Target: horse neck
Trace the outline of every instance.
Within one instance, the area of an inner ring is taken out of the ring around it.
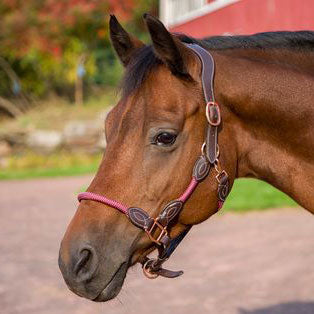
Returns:
[[[274,51],[267,53],[267,51],[257,54],[252,59],[252,52],[235,51],[215,54],[216,66],[215,89],[217,101],[222,102],[224,125],[221,135],[221,150],[230,143],[230,136],[233,137],[232,144],[236,154],[237,169],[235,175],[237,177],[254,177],[268,182],[289,195],[304,207],[314,212],[314,201],[312,197],[314,190],[312,186],[314,179],[314,159],[313,155],[314,139],[314,110],[313,106],[314,92],[314,66],[308,68],[310,61],[302,55],[298,60],[296,53],[283,52],[281,57],[280,51],[276,51],[276,56],[274,60]],[[291,62],[286,58],[291,55]]]

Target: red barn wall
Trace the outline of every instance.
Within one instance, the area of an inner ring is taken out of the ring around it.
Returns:
[[[181,32],[196,37],[203,37],[211,35],[219,35],[228,33],[233,34],[249,34],[266,31],[289,30],[314,30],[314,0],[241,0],[240,1],[222,8],[218,10],[184,23],[170,27],[171,32]]]

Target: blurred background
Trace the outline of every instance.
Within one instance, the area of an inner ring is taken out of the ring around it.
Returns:
[[[118,86],[123,70],[110,45],[108,29],[108,18],[110,13],[115,14],[128,30],[147,43],[148,37],[142,18],[144,11],[158,16],[172,32],[182,32],[198,38],[214,35],[251,34],[257,32],[277,30],[295,30],[314,29],[314,1],[310,0],[163,0],[110,0],[106,1],[84,0],[30,0],[26,1],[10,0],[1,0],[0,5],[0,174],[0,179],[23,178],[70,175],[93,173],[96,169],[106,144],[103,132],[103,122],[110,107],[116,103],[118,96]],[[240,190],[241,197],[233,201],[233,193],[226,206],[227,208],[246,209],[252,206],[248,197],[258,188],[261,202],[253,202],[255,207],[270,207],[295,204],[284,196],[263,183],[243,180],[236,185],[236,191]]]
[[[0,178],[22,178],[38,176],[49,176],[93,172],[98,164],[100,153],[104,150],[103,123],[109,106],[116,104],[116,89],[122,74],[122,67],[114,55],[110,46],[108,28],[109,13],[116,14],[127,29],[144,40],[147,36],[142,20],[142,14],[147,11],[156,15],[158,11],[158,2],[153,0],[145,1],[117,1],[71,0],[55,1],[51,0],[33,1],[3,0],[0,4]]]
[[[290,198],[263,182],[255,180],[238,180],[225,205],[223,213],[211,224],[211,228],[202,227],[188,238],[174,262],[185,260],[189,278],[174,283],[162,279],[163,293],[156,282],[152,284],[141,277],[140,270],[131,271],[129,288],[140,292],[122,297],[123,304],[97,306],[79,299],[68,291],[57,268],[57,258],[59,242],[76,206],[75,195],[86,188],[98,166],[106,145],[103,130],[105,116],[119,98],[118,85],[124,71],[110,47],[108,28],[109,14],[115,14],[127,30],[148,44],[149,40],[142,18],[143,13],[148,12],[159,17],[171,31],[184,33],[199,38],[215,35],[252,34],[257,32],[283,30],[314,30],[314,0],[97,0],[0,0],[0,218],[0,246],[3,252],[0,256],[0,307],[0,313],[140,313],[145,312],[160,313],[149,306],[154,302],[158,302],[160,293],[166,296],[180,290],[173,307],[162,306],[164,313],[179,309],[182,314],[194,310],[200,313],[249,313],[253,314],[274,313],[314,313],[313,298],[307,287],[313,288],[314,277],[303,273],[305,265],[311,265],[313,275],[313,223],[306,212],[289,209],[297,206]],[[290,255],[297,256],[287,266],[282,276],[268,273],[269,265],[280,271]],[[213,287],[204,290],[204,278],[218,282],[224,277],[224,284],[217,291]],[[189,251],[196,243],[201,247],[211,246],[202,256],[190,256]],[[243,277],[243,262],[254,280],[255,290]],[[269,210],[262,214],[256,210],[285,208],[276,212]],[[206,263],[208,256],[213,257],[210,269]],[[194,269],[195,258],[202,276]],[[254,240],[258,241],[261,251],[257,252]],[[295,282],[295,289],[286,288],[291,282]],[[235,295],[234,287],[243,294]],[[233,212],[246,213],[234,217]],[[298,277],[289,277],[292,272],[297,273]],[[285,221],[287,228],[281,226],[281,221]],[[271,246],[279,241],[280,247]],[[144,303],[142,293],[148,301]],[[231,241],[228,234],[238,243]]]

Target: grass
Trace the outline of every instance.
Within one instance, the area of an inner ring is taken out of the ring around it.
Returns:
[[[111,105],[115,104],[117,99],[116,91],[113,89],[104,91],[97,97],[91,97],[81,106],[71,104],[64,99],[55,97],[42,102],[21,116],[14,119],[6,119],[0,120],[0,137],[15,134],[24,134],[25,132],[38,129],[43,130],[56,130],[62,131],[69,121],[82,120],[95,120]],[[11,179],[23,179],[41,177],[47,177],[66,176],[91,173],[95,172],[100,162],[100,155],[90,155],[82,153],[58,152],[47,155],[42,155],[31,152],[23,152],[22,154],[12,155],[0,160],[0,180]]]
[[[97,169],[101,158],[101,154],[93,155],[89,155],[81,153],[74,153],[60,152],[45,156],[30,152],[25,154],[17,156],[12,156],[7,159],[7,165],[0,170],[0,180],[13,179],[25,179],[43,177],[47,177],[68,176],[94,173]]]
[[[13,171],[5,171],[0,173],[0,180],[15,179],[25,179],[45,177],[55,177],[70,176],[87,174],[95,172],[97,169],[97,167],[93,165],[88,165],[84,166],[73,166],[66,168],[60,168],[38,169],[28,169],[17,171],[11,172]]]
[[[294,207],[298,205],[295,202],[285,194],[265,182],[253,179],[239,179],[236,180],[233,188],[224,206],[224,210],[230,211],[241,212],[250,210],[254,209],[261,210],[269,208],[282,207]]]
[[[13,134],[23,134],[29,131],[38,129],[43,130],[53,130],[62,131],[69,121],[82,120],[95,120],[111,105],[115,104],[117,97],[115,89],[103,91],[100,95],[88,99],[81,107],[70,103],[64,99],[55,96],[36,105],[29,111],[15,119],[1,119],[0,138]],[[90,155],[82,153],[58,152],[48,155],[35,154],[34,152],[23,152],[22,154],[12,155],[0,160],[0,180],[13,179],[24,179],[40,177],[47,177],[66,176],[92,173],[96,171],[100,161],[100,155]]]
[[[29,111],[13,120],[13,119],[0,120],[1,125],[0,135],[14,133],[22,133],[29,130],[39,129],[44,130],[63,130],[64,126],[70,121],[77,120],[92,120],[98,117],[100,113],[105,111],[107,107],[116,103],[117,97],[115,89],[105,92],[98,97],[92,97],[85,102],[81,107],[74,104],[70,104],[65,99],[54,97],[48,100],[43,101],[36,105]]]

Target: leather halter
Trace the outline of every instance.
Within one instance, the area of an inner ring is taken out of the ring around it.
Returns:
[[[221,208],[229,192],[229,182],[227,173],[220,168],[219,160],[218,137],[218,128],[221,123],[221,116],[219,106],[215,101],[214,96],[213,84],[214,72],[214,61],[210,53],[201,47],[195,44],[186,44],[200,59],[202,66],[202,84],[206,105],[206,115],[208,123],[207,134],[201,150],[202,154],[198,158],[195,163],[193,171],[192,178],[188,187],[179,198],[168,203],[156,218],[152,218],[147,212],[140,208],[136,207],[129,207],[104,196],[89,192],[83,192],[78,195],[78,201],[91,200],[96,201],[117,209],[126,215],[135,226],[145,231],[150,239],[156,246],[158,250],[158,256],[155,260],[145,257],[142,264],[144,274],[149,278],[153,279],[160,275],[165,277],[172,278],[182,275],[184,271],[171,271],[161,267],[164,262],[169,258],[180,242],[181,242],[192,226],[188,226],[186,230],[181,233],[175,238],[171,239],[168,234],[168,230],[171,225],[178,217],[185,203],[193,193],[199,183],[207,177],[212,167],[217,173],[216,178],[218,185],[217,191],[218,203],[218,209]]]

